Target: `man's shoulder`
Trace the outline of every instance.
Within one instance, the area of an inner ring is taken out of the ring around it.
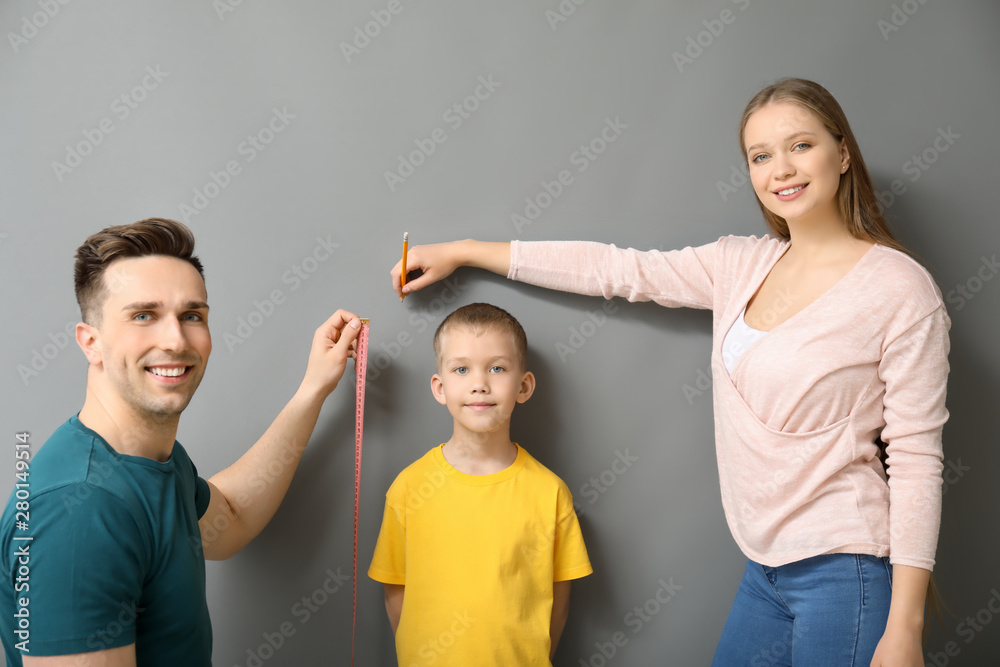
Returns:
[[[90,470],[96,443],[94,435],[81,426],[76,418],[70,418],[56,429],[30,460],[27,481],[33,497],[63,487],[86,482]]]

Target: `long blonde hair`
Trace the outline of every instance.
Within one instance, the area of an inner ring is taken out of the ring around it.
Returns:
[[[871,241],[913,255],[895,237],[889,229],[880,210],[873,185],[859,147],[842,109],[834,97],[823,87],[812,81],[796,78],[786,78],[766,87],[752,98],[744,110],[740,127],[740,142],[741,152],[746,160],[745,129],[750,116],[768,104],[785,102],[795,104],[813,113],[838,143],[843,140],[850,156],[850,167],[841,177],[837,195],[839,212],[849,231],[854,237]],[[771,231],[780,238],[789,239],[789,230],[786,220],[768,210],[758,198],[758,204]]]

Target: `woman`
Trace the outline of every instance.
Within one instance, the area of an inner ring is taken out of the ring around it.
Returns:
[[[713,366],[717,452],[724,510],[733,536],[749,560],[715,656],[714,665],[923,665],[921,649],[924,610],[940,520],[942,450],[949,322],[940,293],[929,274],[908,255],[884,224],[860,151],[841,108],[827,90],[810,81],[788,78],[764,89],[749,102],[741,122],[740,141],[760,207],[775,237],[726,237],[705,246],[669,252],[640,252],[591,243],[484,243],[468,241],[411,248],[407,268],[424,272],[400,290],[400,264],[391,273],[398,293],[420,290],[463,265],[481,267],[517,280],[565,291],[713,310]]]

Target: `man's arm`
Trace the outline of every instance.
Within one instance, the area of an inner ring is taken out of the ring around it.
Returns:
[[[387,612],[393,633],[395,635],[400,621],[405,585],[384,584],[385,590],[385,603]]]
[[[106,650],[70,655],[45,657],[22,655],[22,660],[24,667],[136,667],[135,644]]]
[[[326,397],[335,389],[345,370],[347,359],[354,356],[353,344],[360,330],[360,319],[350,312],[339,310],[315,332],[304,379],[296,393],[256,444],[234,463],[208,480],[212,495],[209,506],[200,523],[205,559],[222,560],[235,554],[259,534],[275,513],[286,492],[313,430]]]
[[[550,660],[554,659],[556,648],[568,618],[569,608],[570,589],[571,581],[558,581],[553,583],[553,596],[552,617],[550,627],[550,639],[551,643],[550,654]]]

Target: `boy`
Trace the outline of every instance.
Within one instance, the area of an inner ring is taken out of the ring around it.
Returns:
[[[454,417],[452,439],[435,448],[401,472],[387,492],[384,518],[368,576],[385,584],[385,598],[400,665],[510,666],[549,666],[567,617],[570,581],[592,573],[570,492],[565,483],[510,439],[510,417],[516,403],[526,402],[535,388],[535,377],[526,370],[527,341],[521,325],[505,310],[478,302],[456,310],[441,323],[433,339],[438,371],[431,379],[432,394]]]

